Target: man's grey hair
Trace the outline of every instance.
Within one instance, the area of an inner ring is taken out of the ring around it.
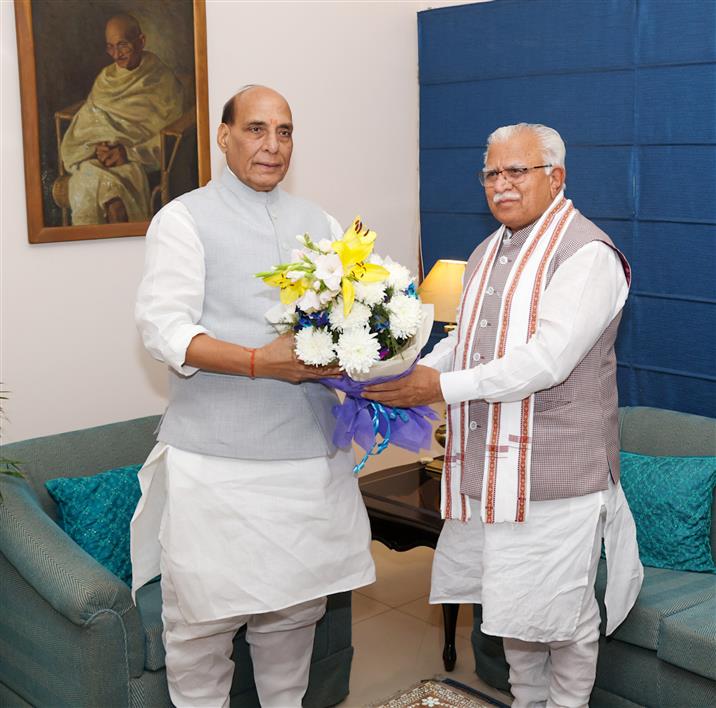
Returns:
[[[520,132],[527,131],[534,133],[540,141],[544,162],[553,166],[565,167],[566,147],[559,133],[554,129],[544,125],[527,123],[523,123],[499,127],[491,133],[487,140],[487,149],[484,154],[484,164],[486,164],[487,152],[492,144],[503,142],[510,139]],[[545,172],[549,173],[550,169],[545,167]]]

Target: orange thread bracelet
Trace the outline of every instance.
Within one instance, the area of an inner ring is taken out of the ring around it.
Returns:
[[[250,349],[250,366],[249,375],[251,379],[255,379],[255,357],[256,349]]]

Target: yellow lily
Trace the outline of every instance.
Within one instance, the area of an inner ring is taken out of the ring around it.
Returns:
[[[309,281],[305,278],[295,281],[290,280],[283,271],[279,271],[262,277],[265,283],[271,286],[280,288],[280,300],[282,304],[287,305],[293,303],[303,295],[309,286]]]
[[[344,315],[346,316],[350,313],[355,297],[354,282],[379,282],[386,279],[389,275],[388,270],[381,266],[365,262],[372,252],[377,234],[363,225],[359,215],[340,240],[333,242],[332,247],[339,257],[343,267],[343,276],[341,282],[344,305]]]

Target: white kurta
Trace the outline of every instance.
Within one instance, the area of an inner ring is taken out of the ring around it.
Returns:
[[[568,638],[577,621],[586,586],[592,547],[602,505],[606,510],[605,534],[608,568],[607,604],[609,633],[621,623],[636,599],[644,573],[639,561],[634,524],[620,485],[603,492],[562,500],[531,502],[529,516],[524,524],[505,523],[486,525],[480,520],[478,502],[468,523],[446,520],[434,558],[431,603],[481,603],[483,607],[483,628],[486,633],[534,641],[558,641]],[[606,327],[622,309],[629,290],[618,255],[604,243],[594,241],[580,249],[556,270],[542,298],[537,331],[530,341],[514,348],[506,356],[462,371],[451,371],[456,338],[455,331],[443,340],[420,363],[441,371],[440,383],[445,400],[452,404],[480,398],[489,402],[514,401],[561,383],[594,345]]]
[[[191,453],[159,442],[139,474],[143,494],[131,523],[133,591],[159,573],[159,560],[162,549],[176,587],[180,609],[189,623],[278,610],[328,594],[367,585],[376,579],[370,548],[370,526],[356,478],[352,473],[353,453],[341,450],[330,458],[266,461],[231,459]],[[136,318],[146,346],[152,354],[186,377],[197,369],[184,365],[186,348],[194,335],[207,331],[197,324],[201,314],[204,290],[204,251],[192,218],[184,204],[175,201],[165,206],[148,230],[145,272],[138,294]],[[342,235],[339,224],[330,218],[335,235]]]
[[[638,558],[635,527],[621,485],[610,485],[609,490],[572,498],[531,503],[529,518],[523,523],[484,524],[479,517],[479,501],[471,500],[473,514],[469,521],[447,520],[440,537],[433,564],[430,603],[477,603],[483,606],[483,631],[488,634],[538,642],[568,641],[578,624],[588,584],[594,538],[604,509],[604,536],[609,574],[606,594],[607,620],[606,634],[610,634],[621,624],[636,600],[643,577],[643,570]]]

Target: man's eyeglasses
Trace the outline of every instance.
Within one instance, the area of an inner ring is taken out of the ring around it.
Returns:
[[[524,180],[528,172],[535,169],[544,168],[551,168],[552,164],[547,164],[530,167],[510,167],[499,170],[482,170],[478,172],[478,176],[480,183],[484,186],[495,186],[499,175],[502,174],[506,180],[513,184],[518,184]]]

